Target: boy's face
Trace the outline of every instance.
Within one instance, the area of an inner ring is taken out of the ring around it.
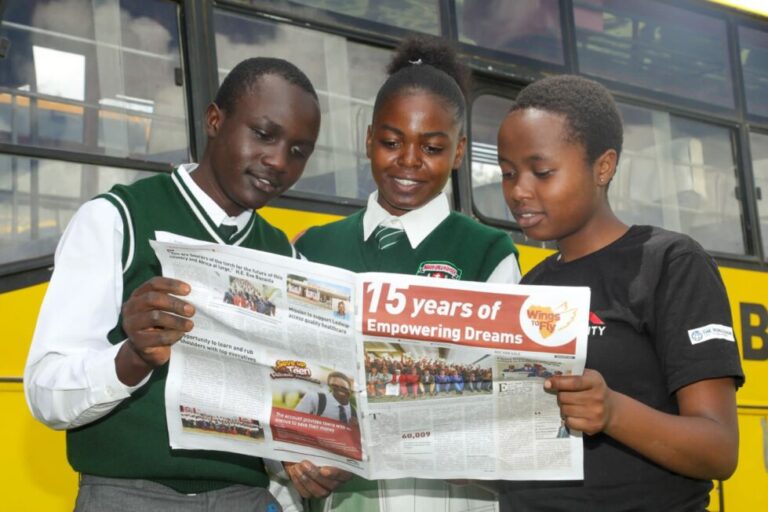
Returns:
[[[427,203],[442,191],[453,169],[459,166],[463,157],[466,138],[460,135],[460,127],[451,110],[442,99],[430,93],[417,91],[398,94],[381,105],[368,129],[366,143],[367,155],[371,162],[373,177],[377,185],[379,204],[392,215],[400,216]]]
[[[208,143],[205,154],[210,168],[210,176],[202,176],[198,183],[230,216],[262,207],[291,187],[300,177],[308,159],[314,150],[320,123],[319,106],[312,95],[278,75],[270,74],[261,77],[256,84],[246,87],[230,112],[221,110],[214,104],[209,106],[206,116]]]

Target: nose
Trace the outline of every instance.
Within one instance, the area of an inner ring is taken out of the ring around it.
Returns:
[[[514,178],[504,179],[502,182],[503,193],[507,204],[510,207],[519,203],[532,197],[532,189],[524,178],[525,177],[516,177]]]
[[[262,164],[278,172],[283,172],[286,168],[289,157],[290,146],[286,143],[277,143],[264,148],[262,156]]]
[[[420,149],[417,144],[404,144],[398,156],[398,165],[407,168],[418,168],[422,164]]]

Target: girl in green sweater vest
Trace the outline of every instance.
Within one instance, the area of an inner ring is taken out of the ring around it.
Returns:
[[[367,131],[366,148],[377,189],[369,198],[367,208],[340,221],[309,229],[296,243],[297,249],[310,260],[333,265],[357,272],[378,271],[468,280],[517,283],[520,275],[514,243],[506,233],[483,225],[466,216],[450,210],[449,202],[443,191],[452,173],[462,162],[467,140],[464,134],[466,71],[458,62],[454,50],[441,40],[421,37],[406,40],[398,49],[388,69],[390,75],[376,96],[372,122]],[[356,512],[453,510],[496,510],[497,504],[492,494],[478,488],[453,486],[439,480],[404,479],[372,482],[357,478],[335,492],[324,503],[313,502],[313,509]],[[310,468],[304,464],[289,466],[288,472],[300,473]],[[310,493],[298,488],[305,497]]]

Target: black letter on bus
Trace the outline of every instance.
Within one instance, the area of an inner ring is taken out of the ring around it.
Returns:
[[[768,310],[760,304],[740,303],[740,310],[742,326],[743,350],[743,356],[745,360],[764,360],[768,359]],[[760,347],[756,347],[753,343],[754,338],[758,338]],[[752,324],[752,318],[756,317],[758,323]]]

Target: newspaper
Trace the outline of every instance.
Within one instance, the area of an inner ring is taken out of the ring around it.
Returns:
[[[589,288],[490,284],[385,273],[355,273],[320,264],[237,247],[183,243],[152,242],[166,276],[189,282],[192,292],[185,298],[196,307],[194,329],[173,346],[166,386],[167,419],[171,448],[221,450],[285,461],[309,460],[321,465],[333,465],[369,479],[405,478],[547,480],[584,478],[581,433],[569,431],[562,422],[555,396],[543,391],[543,380],[552,375],[575,375],[583,373],[588,329]]]

